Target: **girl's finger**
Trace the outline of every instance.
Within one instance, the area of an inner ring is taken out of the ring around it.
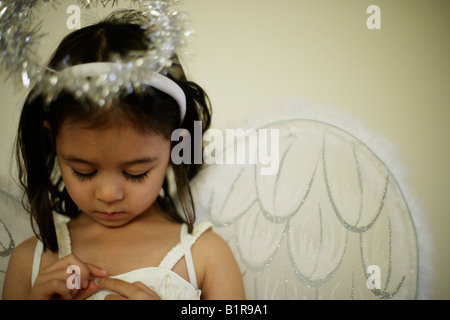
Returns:
[[[65,282],[60,280],[54,279],[42,285],[43,289],[44,295],[49,297],[52,299],[58,299],[69,300],[73,298],[74,292],[68,289],[68,288]]]
[[[70,299],[74,294],[75,296],[77,290],[74,288],[70,288],[67,284],[67,278],[68,276],[65,270],[60,269],[54,271],[48,272],[50,271],[41,272],[36,279],[33,288],[32,292],[30,296],[31,299]]]
[[[66,278],[69,281],[79,281],[80,288],[87,288],[89,284],[89,279],[93,277],[102,277],[106,276],[107,272],[101,268],[92,264],[85,263],[73,254],[71,254],[64,257],[48,267],[43,272],[49,273],[56,270],[60,269],[66,273]],[[69,280],[69,276],[71,279]]]
[[[110,294],[106,296],[105,296],[104,300],[126,300],[128,299],[120,295],[114,294]]]
[[[115,292],[124,297],[129,297],[135,293],[139,289],[132,284],[122,280],[105,277],[103,278],[98,278],[94,279],[94,282],[97,287]]]
[[[86,263],[87,268],[89,269],[90,275],[93,278],[98,277],[102,278],[107,276],[107,271],[97,266],[92,264]]]
[[[94,284],[94,280],[92,279],[91,279],[87,288],[79,290],[78,290],[77,294],[72,298],[75,300],[83,300],[87,298],[93,294],[97,292],[101,289]]]
[[[104,277],[107,275],[106,271],[96,265],[85,263],[75,256],[71,254],[42,269],[37,276],[34,287],[30,296],[31,299],[84,299],[99,290],[98,286],[93,285],[92,277]]]

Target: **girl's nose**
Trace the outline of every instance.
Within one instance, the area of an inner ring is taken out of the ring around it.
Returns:
[[[121,180],[119,177],[105,177],[100,180],[98,185],[96,189],[96,193],[95,195],[97,199],[105,203],[111,203],[117,201],[122,200],[124,196]]]

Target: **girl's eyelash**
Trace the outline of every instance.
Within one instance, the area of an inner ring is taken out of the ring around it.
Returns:
[[[143,182],[148,176],[150,172],[150,170],[147,171],[141,174],[136,175],[132,175],[125,172],[123,172],[124,175],[126,179],[130,180],[133,182]],[[92,173],[84,174],[79,172],[72,168],[72,172],[76,178],[83,182],[84,181],[88,181],[90,180],[96,175],[97,171],[93,171]]]
[[[81,181],[88,181],[92,179],[94,177],[97,172],[98,171],[93,171],[92,173],[84,174],[79,172],[74,169],[72,169],[72,172],[76,178],[77,178]]]
[[[150,173],[150,170],[147,171],[141,174],[135,175],[131,175],[125,172],[123,172],[126,178],[127,179],[131,180],[133,182],[142,182],[147,178],[149,173]]]

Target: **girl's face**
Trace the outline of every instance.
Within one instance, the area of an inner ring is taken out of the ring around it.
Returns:
[[[56,153],[63,180],[71,198],[82,211],[104,226],[113,227],[122,226],[141,214],[149,212],[160,191],[164,180],[170,157],[170,141],[157,134],[140,134],[130,126],[121,126],[105,129],[88,129],[79,122],[64,122],[56,138]]]

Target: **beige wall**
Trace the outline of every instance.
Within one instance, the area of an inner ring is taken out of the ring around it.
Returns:
[[[450,150],[448,146],[450,111],[450,0],[335,0],[185,0],[181,8],[188,13],[195,33],[188,48],[190,52],[186,57],[186,66],[190,75],[208,91],[215,109],[214,126],[223,127],[254,117],[269,116],[271,112],[277,112],[286,104],[291,105],[290,112],[301,100],[311,107],[309,112],[330,109],[352,119],[357,119],[364,129],[379,138],[373,145],[385,140],[390,149],[380,151],[395,168],[409,198],[412,211],[423,213],[433,240],[434,254],[431,265],[434,270],[434,281],[430,289],[430,299],[449,299],[450,235],[449,230]],[[1,175],[10,175],[9,162],[23,91],[15,89],[11,81],[0,85],[1,102],[0,119]],[[42,9],[44,31],[49,32],[42,55],[46,56],[63,35],[68,32],[66,7],[77,1],[62,1],[56,12],[52,7]],[[381,10],[381,30],[369,30],[366,25],[368,5],[378,5]],[[102,15],[102,10],[98,9],[83,13],[83,24]],[[128,5],[127,1],[119,1],[122,7]]]

